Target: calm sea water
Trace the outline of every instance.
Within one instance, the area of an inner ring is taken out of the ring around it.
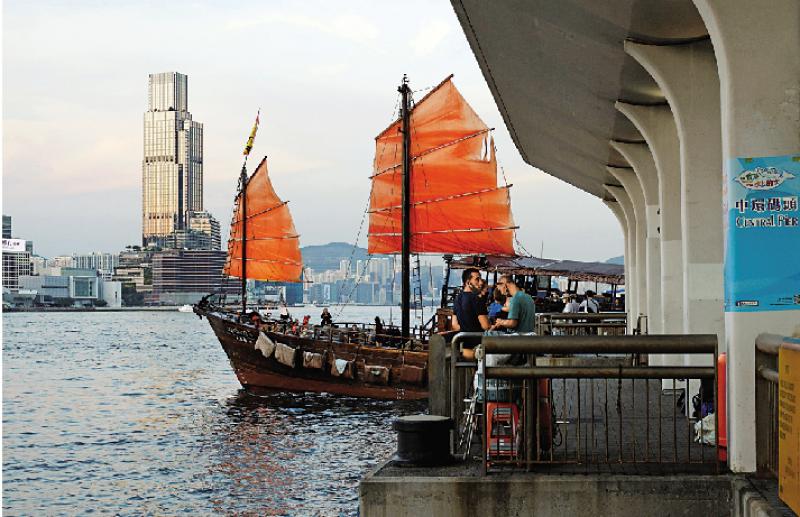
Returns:
[[[396,445],[390,422],[397,416],[425,411],[421,403],[375,401],[322,394],[277,394],[257,398],[242,391],[208,323],[191,314],[154,312],[126,313],[20,313],[3,315],[3,511],[4,515],[40,515],[102,513],[128,515],[153,514],[354,515],[358,510],[357,483],[362,476],[394,451]],[[388,321],[389,307],[353,307],[345,309],[340,319],[370,321],[377,314]]]

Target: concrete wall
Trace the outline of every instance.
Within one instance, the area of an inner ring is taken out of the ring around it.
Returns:
[[[360,515],[368,517],[388,517],[527,516],[653,516],[682,515],[704,517],[731,515],[731,479],[726,476],[693,476],[551,475],[493,475],[485,478],[417,477],[384,477],[369,475],[360,485]]]

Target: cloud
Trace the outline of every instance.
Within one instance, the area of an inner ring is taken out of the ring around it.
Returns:
[[[452,25],[443,20],[432,20],[424,23],[412,40],[411,45],[415,52],[419,56],[427,56],[433,53],[442,42],[444,41],[451,31]]]

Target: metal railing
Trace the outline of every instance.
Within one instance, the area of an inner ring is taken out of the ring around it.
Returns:
[[[678,405],[690,397],[675,384],[688,379],[713,380],[716,401],[716,367],[669,367],[637,366],[624,358],[645,354],[714,354],[714,365],[718,356],[716,335],[587,336],[484,336],[478,354],[479,385],[479,414],[483,471],[592,466],[614,471],[618,467],[635,466],[638,472],[682,469],[718,472],[717,416],[708,417],[714,421],[712,433],[702,419],[695,427]],[[524,364],[520,366],[497,365],[496,358],[516,355]],[[694,440],[696,432],[715,445],[713,449]],[[570,362],[553,362],[553,356],[571,356]],[[663,380],[672,381],[672,390],[662,390]]]
[[[756,451],[757,471],[760,476],[778,478],[778,446],[779,412],[778,404],[779,394],[779,376],[778,372],[779,352],[784,340],[783,336],[771,334],[761,334],[755,339],[756,351],[755,386],[756,394]]]
[[[623,312],[607,312],[605,313],[542,313],[536,314],[536,334],[541,335],[623,335],[627,333],[627,314]]]

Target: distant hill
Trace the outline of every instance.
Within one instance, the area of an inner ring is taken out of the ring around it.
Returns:
[[[620,256],[616,257],[612,257],[605,261],[605,263],[624,265],[624,256]]]
[[[339,269],[341,260],[349,260],[352,255],[353,267],[355,267],[355,261],[360,260],[366,260],[368,256],[367,249],[359,247],[354,248],[352,244],[341,242],[334,242],[323,245],[313,245],[301,247],[301,252],[304,265],[317,271],[332,270]]]

